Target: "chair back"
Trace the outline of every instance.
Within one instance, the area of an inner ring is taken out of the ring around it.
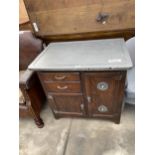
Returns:
[[[40,54],[43,49],[43,45],[42,41],[34,36],[31,31],[20,31],[19,34],[19,68],[20,70],[24,70],[27,69],[28,65],[35,59],[38,54]]]

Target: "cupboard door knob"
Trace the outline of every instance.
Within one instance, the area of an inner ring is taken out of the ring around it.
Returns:
[[[108,110],[108,109],[105,105],[101,105],[98,107],[98,111],[102,113],[105,112],[109,111]]]
[[[109,14],[105,13],[102,13],[100,11],[96,17],[96,21],[101,23],[104,24],[105,24],[108,18],[109,18]]]
[[[67,89],[69,87],[67,86],[62,86],[64,87],[58,86],[57,87],[58,89],[63,90]]]
[[[66,78],[65,74],[64,76],[57,76],[56,74],[54,78],[57,80],[62,80]]]
[[[108,83],[104,82],[99,82],[97,85],[97,89],[102,90],[100,91],[104,91],[108,89]]]

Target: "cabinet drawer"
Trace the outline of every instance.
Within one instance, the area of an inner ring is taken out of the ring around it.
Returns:
[[[81,89],[80,82],[76,81],[78,82],[50,82],[46,81],[48,82],[44,82],[44,84],[46,91],[51,92],[78,92],[76,93],[81,92]]]
[[[43,72],[39,73],[40,78],[44,81],[79,81],[80,80],[79,75],[79,73],[77,72],[71,73],[67,73],[53,72],[55,73],[51,72],[53,73],[47,72]]]

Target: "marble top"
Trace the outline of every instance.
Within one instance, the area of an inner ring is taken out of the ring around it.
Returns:
[[[116,39],[111,39],[84,41],[64,42],[54,43],[50,43],[38,57],[30,64],[28,68],[32,70],[41,71],[94,71],[115,70],[125,70],[132,67],[132,63],[125,43],[124,39],[120,38]]]

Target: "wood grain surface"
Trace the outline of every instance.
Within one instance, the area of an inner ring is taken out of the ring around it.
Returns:
[[[77,1],[73,0],[62,0],[64,1],[59,0],[55,1],[56,0],[43,0],[45,1],[40,0],[34,1],[36,0],[24,0],[26,5],[27,10],[32,24],[35,22],[38,28],[38,32],[35,31],[36,35],[45,39],[50,38],[51,40],[55,40],[82,39],[86,37],[88,38],[93,37],[97,37],[99,32],[102,38],[105,36],[105,32],[111,32],[110,36],[111,35],[115,35],[116,32],[121,32],[119,36],[124,33],[125,38],[127,36],[126,31],[130,31],[130,35],[134,35],[135,21],[134,0],[114,0],[116,1],[110,0],[81,0]],[[105,23],[100,22],[96,21],[96,19],[99,13],[108,14],[108,17]]]

